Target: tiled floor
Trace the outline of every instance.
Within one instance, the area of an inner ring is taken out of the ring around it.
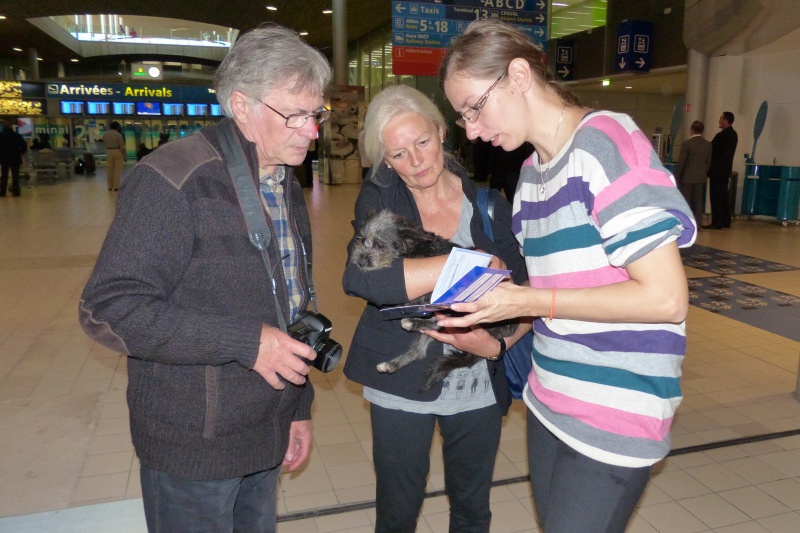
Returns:
[[[130,441],[125,400],[126,360],[88,340],[77,325],[77,302],[114,212],[114,195],[106,190],[102,166],[99,174],[23,190],[22,198],[0,198],[0,509],[0,532],[98,532],[144,532],[137,464]],[[797,385],[799,342],[693,306],[688,316],[689,344],[683,379],[685,398],[674,424],[673,449],[800,429],[800,404],[791,396]],[[674,455],[659,464],[628,531],[635,532],[800,532],[800,436],[794,435]],[[315,444],[311,458],[300,472],[280,476],[280,532],[372,531],[374,487],[368,409],[359,389],[337,370],[327,375],[313,373],[317,394],[314,406]],[[363,304],[342,294],[341,278],[357,186],[316,186],[307,192],[314,230],[315,279],[322,311],[334,319],[334,338],[347,347]],[[539,531],[528,484],[519,479],[526,475],[524,403],[516,402],[505,422],[494,476],[499,482],[492,492],[493,532]],[[701,231],[698,244],[800,267],[800,228],[762,220],[737,220],[729,231]],[[433,446],[429,489],[434,495],[426,500],[418,531],[446,532],[448,505],[444,495],[441,455],[438,443]],[[800,271],[732,275],[736,279],[800,297]],[[781,312],[794,314],[800,328],[800,307],[788,306]],[[717,275],[687,267],[690,278]]]

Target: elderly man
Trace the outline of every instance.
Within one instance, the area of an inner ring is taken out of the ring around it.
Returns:
[[[696,221],[698,225],[702,224],[704,209],[703,201],[705,188],[712,155],[712,148],[711,143],[702,137],[704,126],[703,122],[695,120],[690,127],[690,138],[684,141],[681,147],[678,163],[676,167],[675,177],[681,192],[691,208]]]
[[[308,281],[303,265],[303,249],[311,255],[311,228],[301,187],[292,174],[292,167],[301,164],[318,125],[330,115],[321,96],[330,79],[330,68],[324,57],[287,29],[267,24],[241,36],[216,72],[214,87],[227,119],[192,136],[163,146],[137,165],[121,187],[116,215],[79,305],[80,322],[87,334],[111,349],[128,355],[128,402],[133,443],[141,464],[141,484],[149,531],[274,531],[276,520],[276,483],[282,464],[291,471],[308,457],[312,438],[310,412],[313,394],[306,361],[316,358],[314,349],[277,329],[281,322],[291,324],[309,301]],[[259,250],[252,246],[221,142],[224,127],[243,152],[255,189],[257,184],[270,237],[266,250],[274,267],[270,273]]]

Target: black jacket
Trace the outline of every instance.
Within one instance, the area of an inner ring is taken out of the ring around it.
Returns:
[[[717,133],[711,142],[712,146],[712,155],[711,162],[708,174],[711,179],[726,179],[731,177],[733,161],[735,155],[738,142],[738,136],[732,126],[728,126]]]
[[[394,374],[382,374],[375,369],[377,364],[391,359],[407,350],[418,334],[407,332],[400,327],[399,320],[382,321],[379,308],[407,302],[402,257],[387,268],[365,272],[347,263],[343,279],[345,293],[367,300],[367,304],[354,334],[344,371],[349,379],[375,389],[417,401],[432,401],[440,397],[441,383],[422,391],[430,359],[442,354],[443,344],[436,341],[430,343],[426,360],[416,361]],[[476,186],[460,169],[450,168],[461,175],[463,192],[472,204],[474,211],[470,226],[474,247],[499,256],[512,271],[513,280],[519,284],[528,278],[518,244],[511,231],[511,207],[505,199],[498,197],[493,224],[494,243],[484,233],[480,214],[476,205]],[[386,208],[411,220],[422,222],[411,192],[393,170],[382,167],[379,172],[379,181],[389,185],[379,186],[369,180],[364,182],[355,207],[354,232],[358,231],[369,212],[376,212]],[[501,360],[497,362],[487,361],[494,391],[501,410],[506,413],[511,401]],[[352,251],[352,239],[347,250]]]
[[[309,419],[313,390],[309,382],[300,387],[287,383],[284,391],[275,390],[253,368],[257,357],[262,324],[278,325],[277,312],[289,322],[288,292],[282,269],[274,269],[281,309],[276,309],[270,288],[272,280],[259,252],[250,242],[238,200],[218,142],[218,125],[162,147],[139,163],[122,184],[116,215],[80,302],[80,324],[91,338],[128,357],[128,398],[132,440],[141,462],[184,479],[207,480],[236,477],[279,466],[287,448],[291,421]],[[311,254],[310,226],[302,189],[287,168],[285,197],[293,232]],[[238,132],[255,182],[259,174],[256,147]],[[282,254],[274,237],[268,245],[272,263],[278,265]],[[307,279],[300,270],[305,305],[308,299]],[[273,237],[276,229],[267,217]]]
[[[22,160],[22,156],[27,150],[27,145],[21,135],[6,126],[0,134],[0,163],[13,166],[20,165]]]

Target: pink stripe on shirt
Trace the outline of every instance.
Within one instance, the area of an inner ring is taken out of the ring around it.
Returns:
[[[579,288],[603,286],[630,280],[625,269],[607,266],[596,269],[581,271],[570,273],[557,274],[549,276],[537,276],[535,272],[529,276],[529,282],[531,287],[536,288],[549,288],[553,287],[562,288]]]
[[[612,203],[626,196],[634,189],[643,185],[654,185],[664,187],[674,187],[674,183],[670,179],[669,174],[661,170],[639,167],[617,178],[612,184],[595,197],[594,211],[599,212]],[[635,176],[631,175],[635,172]]]
[[[538,381],[535,367],[527,379],[532,392],[540,402],[549,407],[558,406],[557,414],[569,416],[598,429],[614,434],[625,436],[659,441],[663,441],[668,434],[671,426],[672,417],[662,420],[654,417],[637,414],[582,401],[546,388]]]

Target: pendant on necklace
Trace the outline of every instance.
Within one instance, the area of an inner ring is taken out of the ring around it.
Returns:
[[[547,194],[546,193],[546,183],[543,182],[540,188],[540,193],[543,195]]]

